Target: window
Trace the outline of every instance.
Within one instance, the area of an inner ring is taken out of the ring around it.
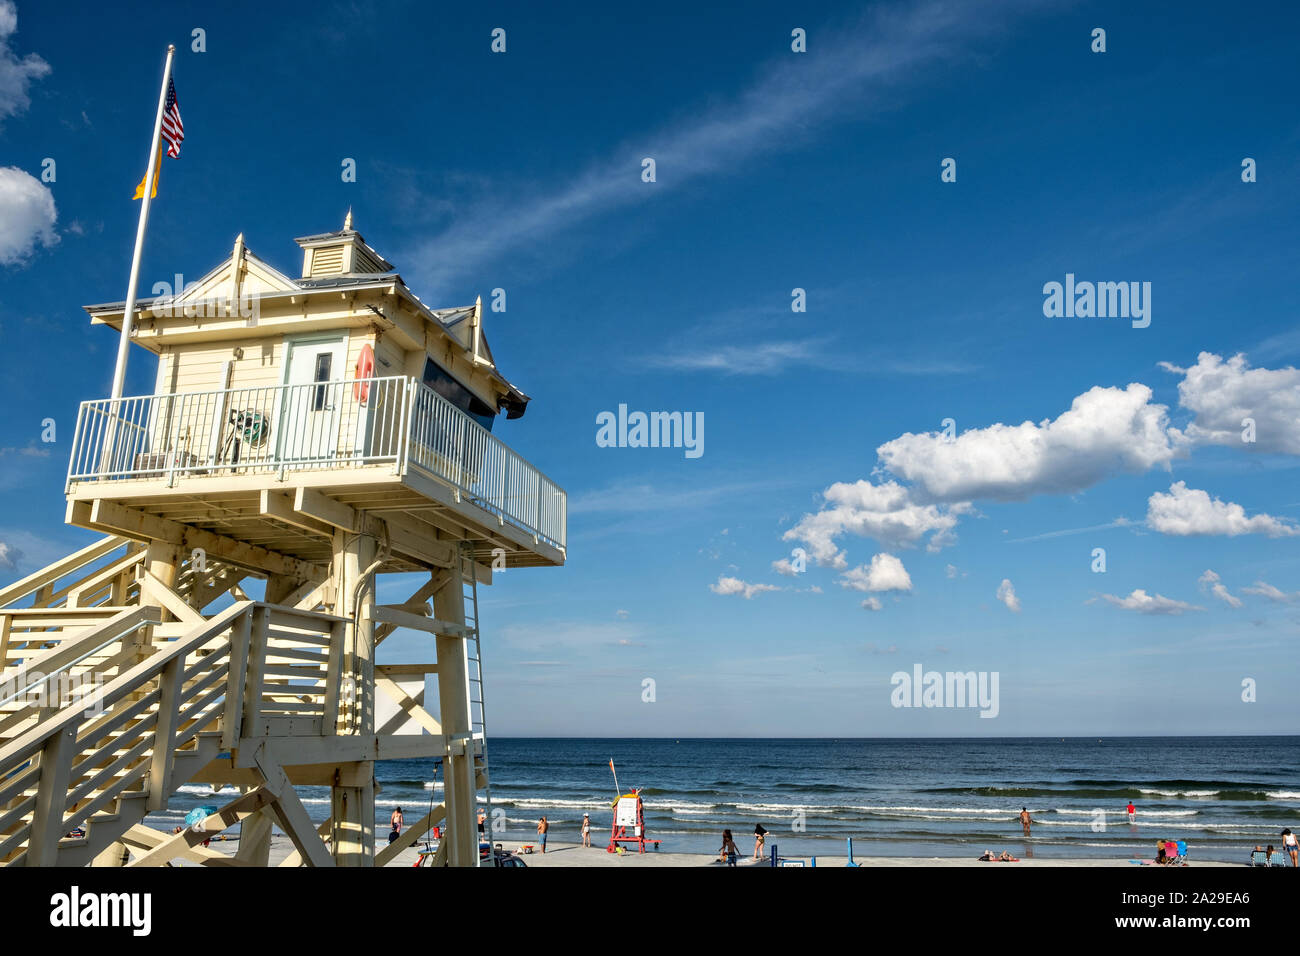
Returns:
[[[322,383],[330,381],[333,352],[326,352],[317,353],[313,382]],[[325,385],[319,385],[314,391],[312,402],[312,411],[320,411],[326,409],[326,395],[327,389]]]
[[[427,359],[422,382],[469,416],[490,432],[496,416],[496,411],[477,397],[430,359]]]

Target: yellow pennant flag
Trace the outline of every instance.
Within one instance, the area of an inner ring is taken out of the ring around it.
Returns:
[[[154,173],[154,180],[150,198],[156,198],[159,178],[160,178],[161,162],[163,151],[159,143],[158,153]],[[138,200],[143,198],[146,182],[148,177],[147,173],[136,188],[133,200]]]

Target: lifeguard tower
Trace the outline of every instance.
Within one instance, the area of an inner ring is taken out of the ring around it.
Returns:
[[[491,433],[496,416],[521,417],[530,399],[500,374],[484,333],[481,305],[430,310],[352,226],[350,212],[341,231],[301,237],[302,277],[284,276],[236,239],[230,257],[189,287],[139,304],[132,342],[158,357],[154,394],[81,403],[66,483],[67,523],[102,533],[103,539],[0,591],[0,864],[38,866],[203,864],[267,865],[273,823],[288,835],[296,849],[282,865],[384,865],[436,823],[444,828],[436,865],[479,865],[475,807],[489,799],[477,593],[503,568],[563,565],[566,551],[566,493]],[[375,760],[432,757],[443,758],[445,799],[389,846],[376,852]],[[235,786],[200,826],[175,835],[145,823],[184,784]],[[375,650],[399,627],[427,634],[427,663],[378,665]],[[401,604],[377,603],[377,577],[418,573],[420,582]],[[330,787],[330,817],[318,827],[295,791],[305,785]],[[92,323],[121,329],[124,303],[87,306]],[[235,855],[204,847],[203,841],[238,823],[240,841]],[[94,687],[94,705],[70,702],[62,691]]]

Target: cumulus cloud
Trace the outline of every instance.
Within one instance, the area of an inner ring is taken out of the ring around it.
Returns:
[[[787,557],[773,561],[771,564],[772,569],[783,576],[793,577],[801,573],[792,563]]]
[[[783,539],[804,542],[817,564],[843,569],[848,565],[837,542],[838,537],[847,534],[872,538],[887,547],[903,548],[915,546],[928,534],[927,551],[937,551],[956,540],[953,532],[960,515],[972,510],[967,502],[948,505],[921,504],[914,501],[909,489],[893,481],[877,485],[867,480],[834,483],[822,493],[824,504],[820,512],[806,515],[783,535]]]
[[[912,581],[901,560],[892,554],[880,553],[873,556],[869,566],[859,566],[845,571],[840,580],[841,586],[855,590],[871,592],[898,591],[911,591]]]
[[[1291,604],[1300,604],[1300,592],[1284,592],[1272,585],[1262,581],[1257,581],[1254,586],[1242,588],[1240,593],[1264,597],[1273,602]]]
[[[1185,369],[1163,362],[1161,367],[1184,376],[1178,387],[1180,404],[1196,414],[1186,430],[1187,437],[1198,443],[1234,446],[1253,451],[1300,455],[1300,369],[1289,367],[1278,369],[1251,368],[1244,355],[1239,354],[1225,361],[1217,354],[1202,351],[1195,366]],[[1242,441],[1246,417],[1254,420],[1255,442]]]
[[[869,597],[861,602],[861,607],[866,610],[871,611],[880,611],[883,606],[879,598],[873,597]]]
[[[720,576],[715,584],[709,585],[710,590],[719,595],[741,595],[747,600],[760,593],[781,590],[777,586],[759,583],[751,584],[734,577]]]
[[[1011,581],[1004,578],[997,589],[996,596],[1008,609],[1015,613],[1021,612],[1021,606]]]
[[[1152,389],[1137,382],[1123,388],[1097,386],[1075,398],[1069,409],[1054,420],[971,429],[950,440],[941,433],[905,434],[878,447],[877,454],[890,473],[916,484],[925,493],[925,500],[960,502],[979,500],[1023,500],[1039,494],[1079,492],[1116,473],[1142,473],[1154,467],[1166,467],[1182,453],[1186,441],[1180,432],[1169,425],[1167,406],[1151,403]]]
[[[17,562],[23,558],[23,553],[5,542],[0,541],[0,570],[12,571],[17,569]]]
[[[59,240],[54,228],[57,219],[57,212],[53,196],[47,187],[29,174],[16,167],[0,167],[0,265],[10,265],[25,262],[39,246],[50,247]]]
[[[42,58],[32,53],[20,58],[11,48],[11,39],[17,31],[17,10],[12,0],[0,0],[0,126],[6,118],[24,111],[30,106],[29,86],[31,82],[48,74],[51,68]]]
[[[1262,513],[1249,517],[1241,505],[1211,497],[1206,491],[1188,488],[1185,482],[1180,481],[1173,484],[1167,494],[1159,492],[1152,494],[1148,502],[1147,525],[1163,534],[1180,536],[1201,535],[1215,535],[1236,536],[1244,534],[1265,534],[1272,538],[1299,535],[1300,529],[1289,521]]]
[[[1207,569],[1198,579],[1198,584],[1203,591],[1211,594],[1233,608],[1240,608],[1243,602],[1238,598],[1230,593],[1226,587],[1222,584],[1220,576],[1212,570]]]
[[[1159,594],[1150,595],[1142,589],[1136,589],[1124,598],[1109,594],[1102,594],[1101,598],[1115,607],[1150,615],[1180,615],[1189,610],[1204,610],[1204,608],[1185,602],[1165,597]]]

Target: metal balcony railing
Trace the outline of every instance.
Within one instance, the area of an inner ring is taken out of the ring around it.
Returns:
[[[394,376],[86,401],[80,407],[67,479],[67,491],[82,482],[165,480],[170,486],[202,476],[266,474],[283,481],[291,471],[388,467],[399,476],[414,467],[451,485],[467,500],[556,548],[566,547],[567,495],[560,487],[465,413],[417,379]]]

